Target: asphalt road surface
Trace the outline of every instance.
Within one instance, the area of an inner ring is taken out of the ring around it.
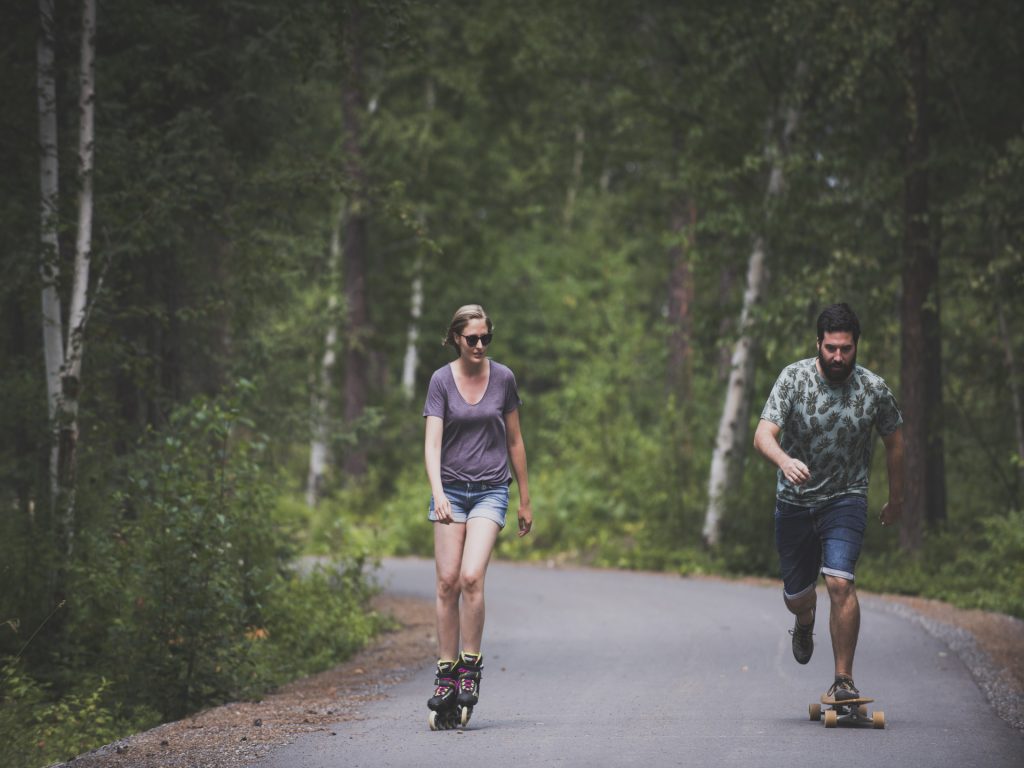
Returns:
[[[855,672],[858,688],[886,713],[886,729],[826,728],[808,719],[808,707],[832,681],[832,661],[824,587],[820,586],[815,656],[806,667],[796,664],[790,650],[791,617],[782,604],[781,589],[662,575],[493,563],[489,571],[481,699],[465,732],[428,730],[426,701],[432,690],[433,670],[428,667],[366,707],[364,720],[337,724],[334,735],[310,734],[259,763],[259,768],[375,768],[387,766],[526,768],[533,766],[644,766],[792,768],[811,764],[908,768],[1024,766],[1024,735],[997,717],[957,655],[915,623],[886,610],[878,601],[862,599],[862,628]],[[430,597],[433,593],[432,561],[392,560],[386,562],[381,579],[394,594]]]

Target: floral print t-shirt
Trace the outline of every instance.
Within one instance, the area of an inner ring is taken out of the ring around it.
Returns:
[[[794,486],[778,471],[777,498],[790,503],[803,506],[815,506],[836,497],[850,494],[867,495],[874,441],[873,429],[883,438],[895,432],[903,422],[895,397],[883,379],[864,367],[856,365],[852,374],[844,383],[833,384],[818,373],[815,357],[788,365],[777,378],[760,417],[781,427],[780,446],[789,456],[805,463],[810,471],[810,479],[802,485]]]

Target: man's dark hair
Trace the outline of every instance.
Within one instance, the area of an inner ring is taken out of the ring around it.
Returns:
[[[838,332],[850,332],[853,337],[854,344],[858,344],[860,333],[860,325],[857,316],[851,307],[845,303],[837,303],[827,307],[822,311],[817,320],[817,337],[819,344],[823,339],[825,333]]]

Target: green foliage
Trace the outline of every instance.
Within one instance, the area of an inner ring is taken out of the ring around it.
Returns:
[[[269,591],[263,607],[264,622],[262,626],[248,628],[245,635],[250,644],[250,661],[261,676],[260,686],[250,689],[255,694],[270,684],[278,684],[328,668],[356,652],[387,625],[384,618],[368,610],[369,600],[373,593],[365,577],[363,561],[357,559],[315,567],[309,574],[280,576]]]
[[[964,608],[972,608],[1001,612],[1024,619],[1024,570],[1020,567],[1024,559],[1024,511],[1010,510],[1005,513],[991,514],[973,521],[961,520],[951,524],[948,530],[932,533],[927,536],[923,551],[916,557],[895,553],[866,557],[863,566],[858,568],[858,581],[865,589],[915,595],[944,600]]]
[[[110,700],[110,680],[87,676],[70,692],[55,701],[47,690],[28,674],[19,660],[0,656],[0,761],[11,768],[33,768],[65,760],[113,740],[137,723],[125,721],[120,715],[119,707]]]
[[[134,690],[151,692],[153,699],[143,702],[168,717],[178,716],[210,701],[222,700],[254,676],[245,658],[244,628],[256,623],[278,563],[270,516],[271,488],[261,474],[260,459],[267,438],[244,434],[253,427],[242,418],[237,403],[197,400],[173,414],[169,428],[135,453],[127,471],[127,489],[114,497],[124,523],[108,533],[112,545],[97,544],[114,563],[130,601],[130,613],[121,612],[120,621],[111,628],[111,646],[120,658],[128,660],[134,676],[124,682]]]
[[[78,539],[67,579],[68,615],[56,612],[62,639],[57,645],[45,635],[28,637],[28,658],[54,658],[43,678],[15,656],[2,668],[6,683],[0,718],[0,736],[13,733],[11,750],[37,760],[68,757],[107,742],[120,735],[233,698],[260,695],[270,687],[335,664],[363,646],[385,624],[368,606],[373,592],[366,576],[371,564],[352,543],[334,552],[353,552],[305,575],[291,566],[296,544],[286,533],[297,529],[296,512],[278,503],[275,474],[265,465],[266,439],[242,414],[256,390],[243,381],[232,398],[198,398],[174,411],[165,430],[151,432],[113,472],[121,485],[107,495],[94,489],[80,496],[81,513],[91,524]]]

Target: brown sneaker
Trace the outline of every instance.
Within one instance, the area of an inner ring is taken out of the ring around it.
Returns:
[[[829,689],[826,695],[838,702],[860,698],[860,692],[856,687],[852,678],[845,675],[838,675]]]

